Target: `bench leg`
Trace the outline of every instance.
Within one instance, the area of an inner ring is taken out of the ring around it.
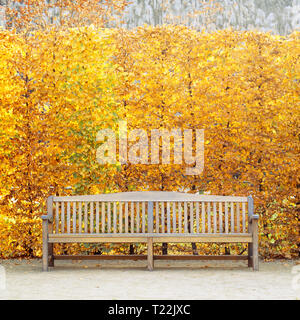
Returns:
[[[253,267],[253,258],[252,260],[253,254],[253,243],[248,243],[248,267]]]
[[[48,250],[49,264],[48,262],[49,267],[54,267],[54,262],[53,247],[53,243],[48,243]]]
[[[248,267],[253,267],[253,243],[251,242],[252,243],[248,243]],[[249,220],[249,233],[252,234],[253,234],[252,229],[253,231],[252,221]]]
[[[43,220],[42,236],[43,240],[43,248],[42,265],[43,271],[48,271],[48,257],[49,253],[48,244],[48,222],[47,220]]]
[[[257,271],[259,270],[259,266],[258,249],[258,220],[256,219],[255,218],[252,222],[253,242],[253,253],[252,257],[253,263],[253,270]]]
[[[48,256],[49,258],[48,263],[49,267],[54,267],[54,263],[53,246],[54,246],[53,243],[48,243]],[[53,225],[52,221],[50,224],[48,221],[48,234],[52,234],[53,232]]]
[[[149,236],[147,243],[147,254],[148,270],[151,271],[152,271],[154,267],[153,258],[153,238],[150,238]]]

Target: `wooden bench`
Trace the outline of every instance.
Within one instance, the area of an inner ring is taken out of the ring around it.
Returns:
[[[153,269],[155,259],[205,259],[248,260],[248,266],[258,271],[258,215],[254,214],[253,200],[251,196],[246,197],[202,195],[174,192],[151,192],[129,192],[109,194],[74,196],[50,196],[47,201],[47,215],[42,215],[43,225],[43,270],[47,271],[49,266],[54,266],[54,259],[148,259],[148,270]],[[221,255],[217,256],[179,255],[153,255],[153,243],[199,243],[248,243],[248,255]],[[147,243],[147,255],[122,255],[118,256],[102,255],[89,255],[81,256],[53,255],[53,243]]]

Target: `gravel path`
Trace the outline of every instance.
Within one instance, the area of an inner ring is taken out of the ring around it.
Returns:
[[[155,269],[152,273],[145,269],[146,261],[74,261],[57,261],[55,268],[46,273],[41,271],[41,260],[35,260],[0,260],[0,299],[135,299],[248,299],[300,299],[300,261],[284,261],[260,262],[260,272],[254,272],[246,266],[244,261],[236,262],[224,261],[209,262],[199,261],[155,261]]]

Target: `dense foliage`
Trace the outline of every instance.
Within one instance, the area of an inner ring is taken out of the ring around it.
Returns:
[[[253,195],[257,212],[260,216],[260,254],[265,257],[290,257],[298,255],[300,243],[299,232],[299,107],[299,32],[285,38],[257,32],[242,32],[227,30],[210,33],[198,32],[182,26],[141,27],[133,30],[87,27],[20,33],[0,30],[0,182],[0,257],[41,256],[41,222],[39,218],[45,208],[45,200],[48,195],[82,194],[134,190],[183,190],[223,195]],[[150,133],[150,129],[205,129],[205,165],[202,175],[185,175],[186,164],[132,164],[100,165],[96,160],[96,133],[102,128],[117,129],[119,119],[128,121],[128,131],[141,128]],[[83,249],[76,246],[67,246],[71,252]],[[208,247],[213,253],[216,247]]]

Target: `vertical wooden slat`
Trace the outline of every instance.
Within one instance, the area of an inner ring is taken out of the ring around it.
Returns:
[[[206,227],[205,223],[206,225],[205,213],[206,215],[205,210],[205,202],[202,202],[201,205],[201,212],[202,210],[201,214],[202,218],[201,216],[202,220],[202,233],[205,233],[206,231]]]
[[[130,223],[131,229],[131,233],[134,233],[134,202],[131,202],[131,218]]]
[[[117,204],[114,200],[113,207],[113,232],[116,233],[117,231]]]
[[[105,202],[102,202],[101,209],[101,229],[102,233],[105,233],[105,224],[106,226],[105,219]]]
[[[225,233],[228,233],[229,232],[228,221],[228,202],[225,202]]]
[[[176,202],[173,202],[172,210],[173,218],[173,223],[172,232],[175,233],[176,233]]]
[[[187,224],[188,226],[187,217],[187,202],[184,202],[184,233],[187,233],[188,231]]]
[[[67,205],[67,233],[70,233],[70,203],[68,200]]]
[[[165,233],[165,223],[164,208],[164,202],[162,202],[160,203],[161,207],[161,232],[164,233]]]
[[[96,233],[99,233],[99,202],[96,202]]]
[[[107,205],[107,210],[108,226],[108,233],[111,233],[111,202],[108,202]]]
[[[160,223],[159,214],[159,204],[160,203],[156,202],[156,233],[159,233],[159,227]]]
[[[178,225],[179,233],[182,233],[182,207],[181,202],[178,202]]]
[[[153,255],[153,239],[152,237],[148,237],[147,242],[147,260],[148,270],[151,271],[152,271],[154,266]]]
[[[84,232],[87,233],[88,231],[88,202],[85,202],[84,205],[85,205],[84,216]]]
[[[246,222],[245,224],[246,220],[246,203],[242,203],[242,229],[244,234],[246,231]]]
[[[153,233],[153,203],[152,201],[148,201],[148,215],[147,213],[148,221],[148,225],[147,232],[149,233]]]
[[[140,231],[140,202],[137,202],[136,205],[136,232],[139,233]]]
[[[207,202],[207,211],[208,227],[208,233],[211,233],[211,213],[210,202]]]
[[[123,204],[121,201],[119,204],[119,233],[123,233]]]
[[[168,200],[167,205],[167,233],[170,233],[170,203]]]
[[[142,232],[145,233],[145,223],[146,225],[145,220],[145,202],[142,202]]]
[[[76,219],[76,215],[77,203],[75,202],[73,202],[73,228],[72,232],[75,233],[76,233],[76,221],[77,223]]]
[[[222,206],[222,202],[219,202],[219,232],[222,233],[223,233],[223,219]]]
[[[125,233],[128,233],[128,202],[125,202]]]
[[[197,233],[201,232],[199,230],[199,202],[196,202],[196,231]]]
[[[79,229],[79,233],[82,233],[82,204],[83,203],[79,202],[78,217]]]
[[[193,202],[188,203],[190,204],[190,232],[193,233],[194,233],[194,215],[193,210],[194,212],[193,207]]]
[[[240,233],[240,203],[238,202],[237,201],[236,206],[237,222],[237,233]]]
[[[217,217],[216,206],[216,202],[213,202],[213,220],[214,228],[213,226],[214,233],[217,233]]]
[[[94,203],[92,202],[90,202],[90,233],[93,233],[94,231]]]
[[[231,233],[234,233],[234,204],[232,201],[230,205],[231,213]]]
[[[56,233],[59,233],[59,202],[56,202],[55,217],[55,221]]]

